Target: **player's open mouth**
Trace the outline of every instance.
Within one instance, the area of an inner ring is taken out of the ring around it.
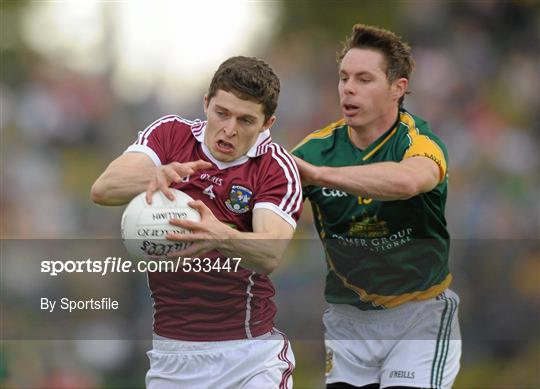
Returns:
[[[359,111],[359,107],[355,105],[351,104],[342,104],[342,106],[343,112],[345,116],[354,116]]]
[[[223,153],[230,153],[234,151],[234,145],[233,145],[230,143],[222,140],[218,140],[217,145],[218,150]]]

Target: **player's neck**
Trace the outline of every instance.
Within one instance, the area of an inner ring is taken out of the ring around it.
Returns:
[[[399,111],[399,107],[397,107],[385,115],[380,117],[376,120],[363,126],[349,126],[351,130],[350,133],[350,137],[353,144],[360,149],[364,150],[367,148],[394,125]]]

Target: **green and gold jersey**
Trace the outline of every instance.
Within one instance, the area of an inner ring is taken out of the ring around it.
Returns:
[[[343,120],[310,134],[293,150],[293,154],[314,165],[336,167],[369,164],[386,161],[398,162],[414,156],[425,156],[435,161],[439,167],[441,180],[432,191],[418,195],[406,200],[392,201],[381,201],[355,196],[332,188],[309,186],[304,188],[304,194],[311,202],[317,229],[325,249],[328,270],[325,293],[327,302],[349,304],[364,310],[391,308],[409,301],[432,298],[447,288],[451,282],[448,264],[449,239],[444,212],[447,193],[447,151],[441,140],[432,133],[425,121],[402,110],[395,125],[364,150],[358,149],[350,140],[349,128]]]

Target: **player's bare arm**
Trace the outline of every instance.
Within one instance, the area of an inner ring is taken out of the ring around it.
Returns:
[[[170,254],[173,257],[181,256],[185,257],[201,255],[216,250],[228,257],[238,257],[242,259],[241,266],[255,271],[261,274],[269,274],[278,266],[289,241],[292,237],[294,231],[292,226],[277,214],[267,209],[261,208],[253,210],[253,232],[240,232],[221,222],[213,215],[211,211],[201,200],[188,203],[191,207],[197,209],[201,215],[201,221],[197,222],[185,220],[174,219],[170,221],[171,224],[192,230],[193,234],[168,234],[167,239],[178,241],[189,241],[194,243],[185,250]]]
[[[400,162],[383,162],[360,166],[333,167],[315,166],[299,158],[295,157],[296,162],[299,169],[303,186],[314,185],[324,187],[334,188],[357,196],[368,197],[377,200],[398,200],[407,199],[419,194],[431,191],[442,180],[440,169],[434,161],[426,157],[417,156],[406,159]]]
[[[103,205],[121,205],[125,204],[138,194],[146,190],[147,194],[146,198],[148,203],[151,203],[151,194],[160,189],[170,200],[174,199],[169,187],[173,182],[178,182],[185,176],[192,174],[196,171],[211,167],[210,163],[202,160],[184,163],[174,162],[166,165],[156,166],[150,157],[143,153],[126,153],[111,162],[92,187],[91,192],[92,199],[95,203]]]

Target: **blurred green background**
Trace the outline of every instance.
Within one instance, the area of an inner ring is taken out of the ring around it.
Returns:
[[[460,317],[464,342],[462,366],[455,388],[540,388],[539,113],[539,3],[535,1],[423,1],[231,1],[157,1],[95,2],[1,1],[0,51],[1,239],[118,239],[121,208],[98,207],[89,200],[89,187],[105,166],[135,140],[137,132],[162,115],[175,113],[187,118],[203,118],[202,97],[217,65],[231,55],[256,55],[269,62],[283,81],[276,122],[273,138],[290,149],[308,133],[340,118],[335,55],[354,22],[373,24],[391,29],[411,43],[417,64],[405,108],[426,119],[448,147],[450,180],[447,217],[453,240],[451,265],[455,280],[452,287],[461,297]],[[103,290],[129,290],[132,311],[128,321],[147,330],[147,340],[24,340],[2,332],[0,387],[94,387],[123,388],[143,386],[147,363],[145,353],[150,347],[151,306],[144,277],[128,277],[98,286]],[[323,353],[320,318],[324,309],[323,292],[324,260],[312,226],[311,213],[307,204],[296,237],[281,268],[272,276],[277,290],[278,326],[292,337],[297,363],[294,379],[296,388],[323,388]],[[36,280],[26,273],[19,258],[2,250],[1,327],[38,328],[44,324],[31,319]],[[124,325],[106,321],[93,336],[82,332],[81,339],[99,339],[102,327],[107,339]],[[95,284],[65,282],[65,293],[91,294]],[[21,302],[21,310],[5,310],[6,301]]]

